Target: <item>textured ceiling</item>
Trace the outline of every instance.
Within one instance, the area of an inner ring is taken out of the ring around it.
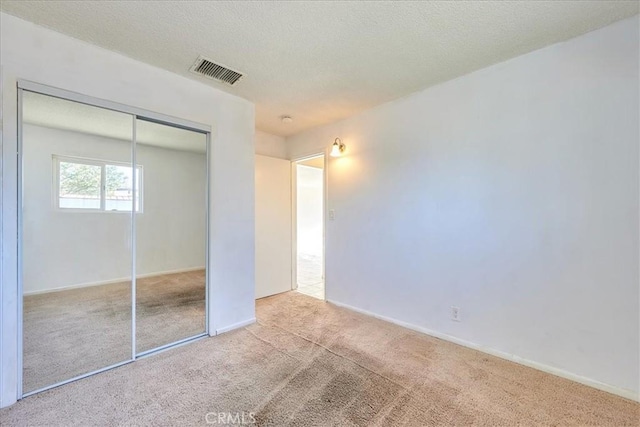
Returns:
[[[349,116],[359,111],[406,95],[421,89],[556,42],[562,41],[638,13],[638,1],[475,1],[374,2],[340,1],[322,2],[104,1],[17,1],[1,0],[0,4],[3,11],[58,31],[202,82],[253,101],[256,105],[256,127],[263,131],[284,136]],[[191,74],[188,70],[200,54],[247,75],[234,88]],[[281,124],[281,115],[290,115],[295,120],[290,124]]]

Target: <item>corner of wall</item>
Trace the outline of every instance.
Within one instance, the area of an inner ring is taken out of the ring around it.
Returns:
[[[287,150],[284,137],[267,133],[256,129],[254,137],[255,147],[255,154],[284,159],[287,159]]]

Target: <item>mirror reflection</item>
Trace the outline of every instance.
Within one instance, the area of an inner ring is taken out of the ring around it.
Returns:
[[[145,202],[136,220],[136,276],[136,347],[138,353],[143,353],[205,332],[205,262],[207,157],[206,152],[206,135],[199,133],[137,119],[136,126],[137,143],[136,150],[136,162],[143,166],[144,176],[139,188]]]
[[[207,135],[145,120],[126,114],[23,90],[22,188],[23,394],[27,394],[130,361],[143,354],[204,334],[206,330]]]
[[[22,156],[23,174],[22,280],[23,294],[23,392],[26,393],[132,359],[131,280],[132,165],[131,161],[133,126],[133,116],[30,92],[23,92]]]

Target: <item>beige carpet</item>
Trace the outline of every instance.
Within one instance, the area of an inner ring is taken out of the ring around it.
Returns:
[[[352,312],[295,292],[291,292],[257,301],[258,323],[243,329],[183,346],[89,378],[27,398],[0,412],[0,425],[205,425],[221,413],[244,414],[247,422],[252,412],[258,425],[287,426],[444,426],[448,425],[521,426],[547,425],[562,426],[637,426],[640,414],[639,404],[600,391]]]
[[[24,300],[24,391],[28,392],[111,365],[131,359],[131,283],[118,283],[26,296]],[[136,331],[138,353],[205,332],[205,270],[197,271],[141,278],[137,280]]]

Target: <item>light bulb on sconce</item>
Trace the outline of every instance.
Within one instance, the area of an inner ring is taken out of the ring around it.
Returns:
[[[346,147],[344,143],[343,144],[340,138],[335,138],[330,154],[331,157],[338,157],[342,155],[345,151]]]

